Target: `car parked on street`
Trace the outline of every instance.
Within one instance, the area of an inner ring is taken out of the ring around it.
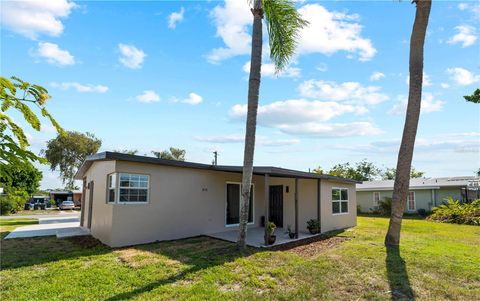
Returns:
[[[72,210],[76,207],[75,206],[73,201],[64,201],[60,204],[59,208],[60,210],[64,210],[68,209]]]

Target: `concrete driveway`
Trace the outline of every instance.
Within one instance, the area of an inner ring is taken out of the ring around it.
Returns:
[[[6,236],[5,239],[22,238],[30,237],[47,236],[57,236],[57,238],[63,238],[67,237],[76,236],[89,235],[89,231],[85,229],[80,227],[79,220],[78,216],[57,216],[53,217],[43,217],[39,218],[39,224],[19,227],[15,229]]]

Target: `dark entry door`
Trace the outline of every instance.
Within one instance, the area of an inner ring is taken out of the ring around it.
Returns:
[[[270,186],[269,188],[270,192],[269,201],[269,221],[273,222],[277,227],[283,227],[283,186],[281,185],[276,185],[274,186]]]
[[[89,186],[89,202],[88,213],[87,228],[89,229],[91,228],[92,220],[93,205],[94,187],[94,182],[92,181],[90,181]]]

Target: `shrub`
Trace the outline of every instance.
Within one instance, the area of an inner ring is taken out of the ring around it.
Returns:
[[[377,211],[378,209],[379,214],[385,215],[389,215],[391,214],[392,202],[392,198],[386,197],[381,201],[379,201],[378,207]]]
[[[269,236],[270,236],[274,235],[276,227],[275,223],[271,222],[268,222],[267,227],[267,231]]]
[[[320,232],[320,224],[318,220],[314,219],[311,219],[307,221],[307,228],[310,232],[311,234],[315,234]]]
[[[7,215],[12,213],[15,211],[13,211],[15,207],[14,203],[6,196],[0,196],[0,215]]]
[[[18,210],[22,210],[25,204],[29,197],[28,193],[24,189],[14,188],[8,187],[6,190],[7,195],[1,197],[1,214],[4,215],[12,213],[16,213]]]
[[[446,202],[438,207],[432,208],[433,212],[428,218],[429,220],[448,223],[452,223],[474,225],[480,226],[480,199],[475,200],[471,203],[466,203],[462,204],[457,200],[453,200],[451,197],[445,200]]]

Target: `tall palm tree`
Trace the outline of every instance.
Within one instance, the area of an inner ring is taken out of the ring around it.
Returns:
[[[400,241],[400,233],[402,220],[408,194],[409,186],[411,165],[419,119],[421,107],[421,103],[423,76],[424,44],[431,6],[431,0],[414,0],[416,7],[416,14],[410,41],[409,71],[410,75],[409,84],[409,94],[403,135],[399,151],[392,200],[392,208],[389,226],[385,241],[385,246],[398,246]]]
[[[248,4],[253,4],[252,12],[253,18],[252,44],[248,93],[248,104],[245,139],[242,185],[242,195],[240,205],[240,210],[239,233],[237,244],[240,249],[244,250],[246,246],[245,243],[247,232],[250,193],[253,169],[253,163],[255,144],[256,123],[261,75],[262,53],[262,19],[265,16],[268,33],[270,49],[270,59],[274,62],[277,73],[286,67],[295,50],[300,29],[308,23],[303,20],[294,6],[294,2],[290,0],[250,0]]]

